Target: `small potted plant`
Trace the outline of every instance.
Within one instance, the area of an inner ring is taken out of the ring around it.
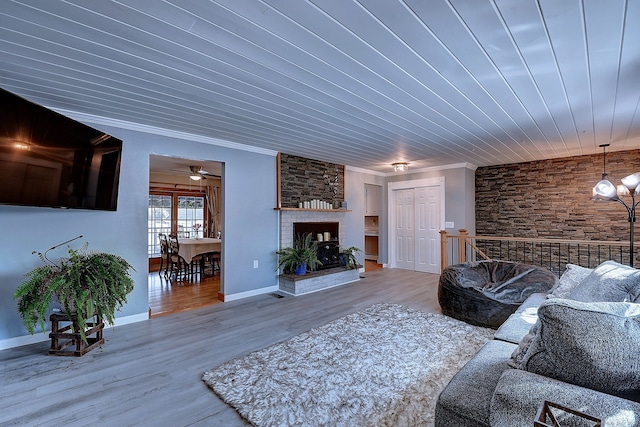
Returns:
[[[348,269],[358,268],[359,266],[356,254],[362,252],[362,250],[354,246],[352,246],[347,248],[340,251],[339,260],[340,258],[340,264],[344,266]]]
[[[88,244],[86,242],[80,250],[68,249],[69,257],[53,262],[40,252],[36,252],[43,263],[25,275],[26,279],[15,291],[14,298],[18,300],[17,309],[28,331],[33,335],[37,324],[44,332],[46,315],[55,300],[59,302],[62,312],[77,319],[78,331],[72,331],[79,334],[86,343],[85,331],[88,321],[98,314],[108,323],[113,324],[115,320],[115,314],[126,302],[127,296],[135,287],[129,271],[135,269],[120,256],[103,252],[87,250]]]
[[[314,270],[323,263],[317,258],[317,242],[312,240],[311,232],[296,236],[293,247],[286,248],[276,251],[276,254],[279,255],[279,262],[278,269],[282,268],[285,274],[293,273],[301,275],[305,275],[307,270]]]

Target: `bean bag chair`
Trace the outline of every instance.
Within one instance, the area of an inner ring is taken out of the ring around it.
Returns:
[[[470,324],[493,328],[498,328],[517,308],[528,297],[532,294],[541,292],[548,293],[558,280],[554,274],[545,268],[525,264],[496,260],[490,260],[458,264],[446,267],[440,276],[438,292],[438,298],[443,314],[463,321]]]

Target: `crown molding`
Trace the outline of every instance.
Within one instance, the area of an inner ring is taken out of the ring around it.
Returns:
[[[439,170],[443,170],[465,168],[475,171],[479,166],[464,162],[466,163],[461,163],[429,167],[417,169],[410,169],[404,172],[382,172],[356,167],[350,166],[346,166],[347,170],[361,173],[368,174],[385,177],[395,176],[402,175],[409,175],[419,173],[435,171]]]
[[[346,169],[347,171],[351,171],[366,174],[374,175],[383,177],[388,175],[386,173],[357,167],[349,166],[347,164]]]
[[[277,151],[247,145],[215,138],[166,129],[153,126],[140,124],[117,119],[107,118],[90,114],[81,113],[71,110],[57,109],[46,107],[65,115],[81,122],[88,122],[94,124],[108,126],[112,126],[124,129],[163,136],[198,142],[239,150],[272,156],[277,156]]]
[[[466,163],[461,163],[435,166],[417,169],[410,169],[404,172],[393,172],[385,173],[384,176],[388,177],[392,176],[405,175],[409,175],[419,173],[453,169],[466,168],[475,171],[478,167],[478,166],[465,162]]]

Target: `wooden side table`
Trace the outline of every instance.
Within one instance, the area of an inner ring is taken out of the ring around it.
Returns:
[[[52,326],[50,335],[51,341],[51,346],[49,350],[49,355],[70,356],[79,357],[104,343],[103,333],[104,325],[101,315],[94,315],[94,322],[87,322],[87,328],[84,332],[86,337],[86,342],[82,339],[76,316],[59,313],[55,313],[50,316]]]
[[[572,409],[568,408],[556,403],[548,401],[544,401],[539,408],[534,423],[534,427],[562,427],[562,425],[557,421],[556,414],[559,413],[564,412],[570,414],[575,418],[588,421],[594,424],[588,424],[592,427],[601,427],[603,422],[599,419],[594,417]],[[552,409],[555,409],[555,415]]]

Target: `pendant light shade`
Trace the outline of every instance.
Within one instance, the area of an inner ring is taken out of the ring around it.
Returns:
[[[599,181],[594,188],[593,195],[595,199],[602,200],[614,200],[618,198],[617,190],[616,186],[607,179],[602,179],[604,180]]]
[[[624,185],[629,191],[631,193],[635,191],[637,195],[640,189],[639,187],[638,187],[640,183],[640,172],[638,172],[633,174],[621,179],[621,180]]]

